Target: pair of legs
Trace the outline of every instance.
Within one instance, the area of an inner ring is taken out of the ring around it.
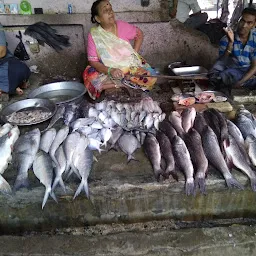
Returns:
[[[8,92],[5,93],[22,95],[23,93],[23,89],[27,88],[29,84],[28,83],[28,79],[31,73],[29,68],[28,68],[26,64],[15,58],[8,60],[8,82],[9,80]],[[0,91],[1,93],[3,92],[1,91]]]

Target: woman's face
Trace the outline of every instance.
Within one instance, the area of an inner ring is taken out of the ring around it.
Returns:
[[[107,1],[102,1],[98,6],[98,15],[96,17],[97,22],[101,24],[101,26],[114,24],[115,22],[115,15],[112,9],[112,7],[109,1],[105,0]]]

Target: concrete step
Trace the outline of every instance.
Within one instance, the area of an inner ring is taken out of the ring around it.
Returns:
[[[100,225],[93,228],[74,229],[60,232],[54,235],[44,234],[39,234],[20,236],[1,236],[0,243],[0,255],[19,256],[35,255],[39,256],[56,255],[65,255],[80,256],[78,255],[113,256],[128,255],[132,256],[136,255],[153,256],[157,255],[166,256],[203,256],[208,255],[215,256],[230,255],[234,256],[247,255],[256,255],[256,250],[255,246],[256,240],[256,226],[233,225],[228,227],[200,228],[178,229],[173,229],[173,223],[163,222],[152,222],[143,224],[129,225],[111,225],[113,226]]]

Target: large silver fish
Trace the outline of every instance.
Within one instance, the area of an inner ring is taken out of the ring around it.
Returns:
[[[16,126],[10,130],[10,132],[1,137],[0,138],[0,174],[3,174],[6,169],[7,168],[9,163],[12,159],[12,151],[13,147],[19,136],[20,132],[18,127]]]
[[[2,175],[0,173],[0,192],[4,193],[5,194],[11,194],[12,190],[8,182],[4,179]]]
[[[76,118],[77,117],[76,112],[78,110],[79,106],[73,103],[72,104],[68,104],[65,108],[65,111],[63,116],[65,125],[69,126]]]
[[[22,187],[27,187],[29,186],[28,175],[28,171],[31,167],[35,158],[37,152],[39,148],[40,140],[40,135],[41,137],[40,130],[37,128],[30,131],[28,132],[23,135],[21,135],[15,144],[14,147],[13,160],[14,158],[13,164],[16,169],[17,169],[18,174],[14,185],[14,190],[18,190]]]
[[[185,191],[187,196],[188,195],[193,195],[194,193],[194,179],[193,175],[194,173],[194,169],[192,164],[190,155],[188,150],[183,139],[178,136],[175,136],[172,142],[173,153],[175,161],[175,162],[180,170],[184,172],[186,180]]]
[[[93,160],[93,155],[92,151],[88,149],[85,149],[80,152],[79,151],[79,156],[77,156],[74,162],[74,165],[79,172],[80,175],[82,179],[81,178],[81,182],[75,194],[73,199],[75,199],[81,192],[84,189],[85,192],[88,199],[89,199],[89,195],[88,180],[89,175],[92,168]]]
[[[110,145],[110,146],[109,150],[113,148],[114,148],[115,145],[118,140],[123,133],[124,132],[122,127],[118,126],[113,130],[112,131],[112,135],[108,142]]]
[[[1,137],[6,134],[11,130],[13,126],[9,123],[5,123],[2,127],[1,125],[0,132],[0,137]]]
[[[229,142],[228,146],[226,142],[224,142],[224,147],[228,161],[229,161],[236,167],[246,174],[250,179],[251,183],[251,187],[253,191],[256,191],[256,177],[255,173],[251,168],[251,167],[246,159],[246,154],[245,148],[243,151],[238,145],[236,141],[233,136],[229,135]]]
[[[208,161],[205,155],[200,134],[193,128],[188,131],[188,132],[185,136],[184,140],[189,151],[192,162],[194,166],[195,173],[195,185],[199,184],[198,185],[201,192],[201,193],[205,194],[206,190],[205,189],[205,179],[208,168]]]
[[[164,176],[164,172],[161,168],[161,153],[160,146],[155,136],[149,133],[148,133],[145,138],[143,146],[145,153],[147,156],[153,168],[154,174],[157,181],[160,181],[160,177],[161,175]]]
[[[163,157],[166,163],[165,173],[165,177],[168,178],[170,174],[171,175],[177,180],[178,180],[178,177],[175,171],[175,162],[172,150],[172,146],[169,139],[163,132],[159,131],[156,133],[156,137],[159,143],[162,157]]]
[[[172,111],[169,116],[169,121],[170,121],[172,125],[175,129],[178,134],[178,135],[182,137],[185,132],[182,126],[182,120],[180,115],[179,112],[175,111]]]
[[[49,153],[56,166],[58,166],[58,161],[56,160],[55,153],[58,148],[61,144],[66,138],[68,135],[69,131],[69,127],[65,125],[57,132],[56,136],[53,141],[49,150]]]
[[[228,120],[227,121],[228,131],[231,136],[233,136],[236,141],[241,144],[244,145],[244,139],[240,130],[239,129],[232,121]]]
[[[133,154],[138,147],[140,147],[139,141],[138,141],[136,137],[130,133],[126,132],[119,138],[118,143],[118,144],[121,150],[128,156],[127,160],[128,162],[133,159],[134,161],[135,159],[133,155]]]
[[[33,163],[33,171],[35,175],[45,187],[45,192],[42,204],[42,209],[43,209],[46,203],[49,196],[50,195],[57,203],[57,200],[51,188],[51,186],[53,178],[53,169],[52,160],[50,156],[46,153],[43,151],[39,150],[36,155],[35,159]]]
[[[248,135],[252,134],[255,138],[256,136],[256,130],[254,124],[251,119],[242,114],[241,114],[236,117],[235,123],[241,132],[243,136],[244,139],[246,139]]]
[[[39,148],[45,152],[48,153],[53,141],[54,141],[55,138],[57,133],[55,128],[51,128],[45,132],[41,137],[40,144]]]
[[[234,187],[236,187],[240,189],[243,189],[243,187],[232,175],[225,161],[220,148],[216,135],[213,131],[209,126],[206,126],[203,131],[202,136],[202,142],[205,154],[208,160],[215,168],[221,172],[225,179],[226,183],[229,188]]]
[[[52,186],[52,190],[54,190],[57,185],[60,184],[60,185],[66,194],[66,190],[65,185],[62,178],[62,174],[65,172],[66,166],[66,159],[65,155],[62,144],[56,151],[55,155],[58,162],[58,167],[57,165],[54,169],[55,173],[55,178]]]
[[[248,153],[250,159],[253,165],[256,166],[256,137],[253,137],[255,136],[251,134],[249,135],[248,135],[245,141],[245,146]]]

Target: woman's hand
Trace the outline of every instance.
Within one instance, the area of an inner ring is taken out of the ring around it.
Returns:
[[[233,30],[229,27],[225,28],[222,29],[225,31],[225,32],[227,36],[230,43],[233,43],[234,41],[234,34]]]
[[[110,73],[112,78],[116,79],[120,79],[124,77],[124,75],[123,71],[117,68],[111,68]]]

